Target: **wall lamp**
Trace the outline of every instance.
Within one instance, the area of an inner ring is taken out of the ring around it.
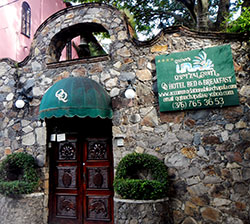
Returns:
[[[15,102],[15,106],[17,109],[21,109],[25,107],[25,105],[30,105],[28,104],[32,101],[33,97],[31,93],[30,92],[32,88],[31,86],[30,88],[26,89],[18,90],[17,92],[18,96],[16,101]]]
[[[125,97],[128,99],[132,99],[135,98],[136,94],[136,91],[132,84],[132,80],[126,80],[128,81],[128,85],[126,89],[124,95],[125,93]]]

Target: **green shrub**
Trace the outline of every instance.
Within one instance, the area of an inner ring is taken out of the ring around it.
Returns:
[[[124,157],[119,163],[117,169],[116,176],[114,182],[114,188],[116,192],[123,198],[130,199],[149,200],[153,200],[166,197],[167,196],[168,184],[167,180],[168,176],[167,172],[167,168],[164,163],[154,156],[146,154],[133,153]],[[140,171],[145,170],[150,172],[151,178],[146,178],[142,179],[135,173],[139,170]]]
[[[250,33],[250,7],[244,7],[243,6],[241,15],[235,20],[231,21],[231,17],[227,20],[228,24],[228,26],[226,30],[228,32],[242,33],[246,32]]]
[[[32,193],[38,185],[38,175],[36,171],[36,164],[34,158],[26,153],[13,153],[15,154],[8,155],[6,159],[4,159],[0,165],[0,193],[6,196],[14,197],[21,194],[25,194]]]

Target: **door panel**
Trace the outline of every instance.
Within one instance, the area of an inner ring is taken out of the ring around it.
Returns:
[[[62,166],[57,166],[58,180],[58,188],[76,189],[77,175],[77,166],[68,166],[60,167]]]
[[[99,196],[93,195],[86,195],[87,214],[86,215],[86,223],[109,223],[111,220],[111,196],[105,196],[97,195]]]
[[[108,144],[107,140],[105,139],[92,139],[88,138],[87,141],[87,158],[85,157],[84,159],[90,162],[98,161],[102,162],[105,161],[109,161],[108,154],[109,156],[109,149],[107,144]]]
[[[67,141],[63,142],[55,143],[53,148],[51,149],[50,164],[50,197],[49,206],[50,212],[49,223],[56,224],[76,224],[81,223],[82,215],[82,207],[78,205],[81,200],[81,190],[78,186],[80,182],[80,167],[79,165],[80,161],[79,157],[81,157],[80,152],[78,149],[78,145],[76,136],[67,135]]]
[[[86,224],[96,223],[100,224],[105,223],[112,223],[113,203],[113,192],[112,188],[113,174],[112,170],[113,170],[112,164],[113,164],[112,156],[110,154],[110,145],[107,139],[87,138],[85,144],[85,152],[83,160],[84,160],[84,165],[83,169],[85,174],[85,180],[83,188],[86,193],[84,196],[84,216]]]
[[[57,217],[66,218],[72,218],[77,219],[77,195],[74,195],[56,194],[56,198],[57,210],[56,215]]]
[[[100,189],[98,190],[105,189],[109,189],[109,176],[110,170],[109,172],[109,167],[88,167],[86,168],[87,182],[87,190],[95,190]]]
[[[113,189],[112,185],[113,179],[113,159],[110,147],[110,140],[107,138],[85,138],[80,134],[66,134],[67,141],[63,142],[55,143],[53,149],[51,149],[50,180],[50,197],[49,206],[50,212],[49,223],[54,224],[105,224],[113,223]]]

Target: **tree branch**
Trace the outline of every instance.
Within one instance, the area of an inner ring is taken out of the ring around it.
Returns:
[[[197,21],[197,17],[195,11],[195,0],[175,0],[181,2],[189,11],[192,18],[195,22]]]
[[[217,15],[217,19],[215,23],[215,29],[218,30],[219,30],[221,25],[224,20],[225,22],[226,17],[230,14],[229,13],[230,0],[220,0],[218,13]]]

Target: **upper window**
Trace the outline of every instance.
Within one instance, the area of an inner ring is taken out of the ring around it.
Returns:
[[[51,39],[50,48],[50,53],[51,59],[49,63],[53,63],[58,62],[70,60],[87,59],[88,62],[92,60],[92,58],[95,62],[97,57],[101,57],[97,60],[109,60],[108,52],[110,52],[110,47],[111,41],[110,36],[108,32],[101,24],[93,23],[79,23],[63,29],[58,33]]]
[[[31,10],[29,4],[27,2],[23,2],[22,5],[22,20],[21,29],[21,33],[28,37],[30,37],[31,23]]]

